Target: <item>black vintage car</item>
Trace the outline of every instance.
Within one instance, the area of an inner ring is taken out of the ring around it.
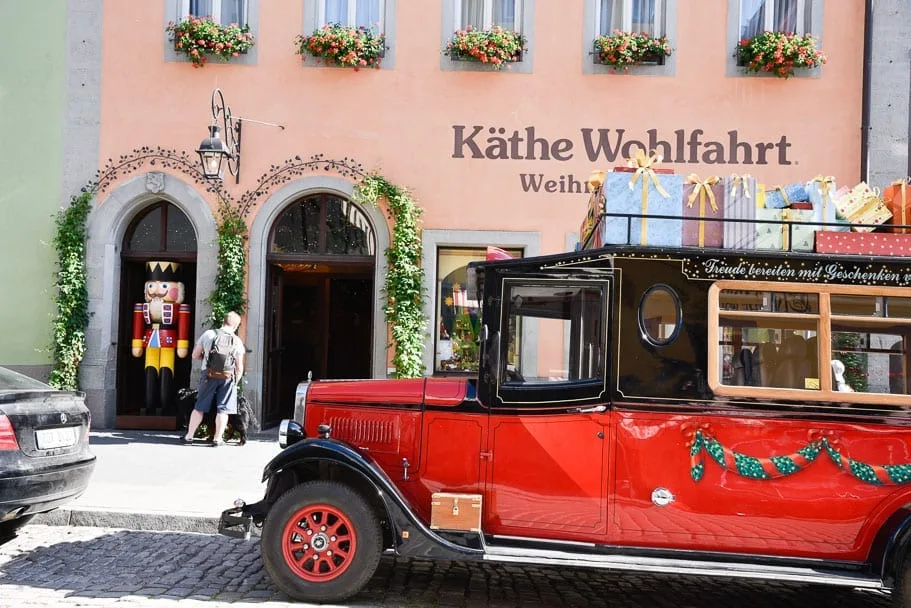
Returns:
[[[39,513],[50,511],[76,498],[85,491],[95,464],[95,457],[89,450],[90,413],[84,402],[83,393],[57,390],[43,383],[0,366],[0,543],[10,540],[18,529]]]

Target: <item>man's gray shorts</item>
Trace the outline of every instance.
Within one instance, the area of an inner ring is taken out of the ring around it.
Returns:
[[[237,414],[237,406],[236,386],[233,379],[209,379],[203,371],[203,376],[199,387],[197,400],[194,409],[203,413],[209,412],[214,401],[217,414]]]

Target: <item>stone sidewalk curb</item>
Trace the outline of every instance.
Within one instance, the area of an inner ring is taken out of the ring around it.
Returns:
[[[99,527],[146,531],[188,532],[206,534],[218,534],[219,516],[207,516],[190,513],[160,513],[74,508],[63,507],[53,511],[36,515],[30,523],[34,524],[60,526]]]

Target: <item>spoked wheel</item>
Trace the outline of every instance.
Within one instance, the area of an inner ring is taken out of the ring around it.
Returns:
[[[331,581],[345,572],[350,566],[357,549],[357,535],[352,524],[345,513],[331,505],[320,504],[300,508],[288,521],[282,534],[282,548],[285,561],[297,575],[308,581],[315,582]]]
[[[276,585],[293,598],[313,602],[338,602],[354,595],[364,587],[376,570],[382,549],[382,534],[377,517],[363,498],[345,485],[322,480],[303,484],[284,494],[269,511],[264,524],[261,547],[265,568]]]

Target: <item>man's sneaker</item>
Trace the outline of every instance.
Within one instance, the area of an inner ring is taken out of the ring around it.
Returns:
[[[188,438],[185,436],[181,436],[181,438],[180,442],[184,445],[191,445],[193,444],[193,440],[192,438]]]
[[[214,440],[210,443],[212,447],[217,447],[222,446],[225,444],[224,440]]]

